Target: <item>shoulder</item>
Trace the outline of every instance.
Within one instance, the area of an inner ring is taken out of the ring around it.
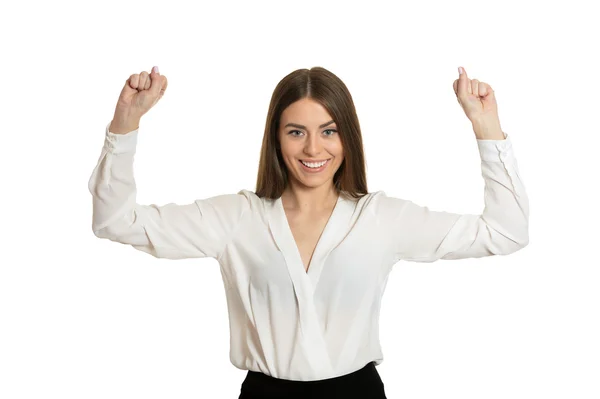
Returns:
[[[251,191],[243,189],[236,193],[222,194],[203,199],[195,200],[196,204],[200,207],[202,211],[212,211],[231,214],[231,216],[236,215],[240,217],[254,210],[262,209],[262,200]]]
[[[255,192],[246,189],[242,189],[236,194],[239,198],[239,201],[243,201],[249,213],[264,215],[268,210],[274,206],[276,200],[261,197],[257,196]]]
[[[363,203],[370,208],[378,207],[383,206],[388,206],[389,204],[399,200],[399,199],[388,196],[385,191],[378,191],[370,192],[362,197],[359,201]]]
[[[255,192],[246,189],[242,189],[235,195],[239,197],[241,201],[245,201],[249,206],[253,208],[264,207],[265,204],[273,202],[273,200],[268,199],[257,196]]]
[[[375,191],[373,192],[369,192],[357,198],[353,197],[346,192],[342,192],[343,203],[349,205],[354,208],[355,213],[366,217],[379,219],[388,217],[391,213],[390,210],[394,208],[396,199],[388,197],[384,191]]]
[[[365,207],[369,210],[369,212],[378,218],[385,220],[396,217],[400,213],[412,204],[411,200],[388,196],[385,191],[378,191],[372,192],[364,196]]]

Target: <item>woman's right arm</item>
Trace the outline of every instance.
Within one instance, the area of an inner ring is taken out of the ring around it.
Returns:
[[[182,205],[171,203],[161,206],[153,205],[141,205],[136,202],[136,187],[133,170],[134,158],[138,135],[138,129],[122,134],[115,134],[109,130],[110,124],[106,126],[104,145],[98,162],[89,180],[88,187],[93,199],[93,209],[92,230],[96,236],[132,246],[136,249],[150,254],[158,258],[176,259],[209,257],[218,258],[224,249],[243,215],[249,210],[249,200],[242,194],[228,194],[205,199],[197,200],[190,204]]]

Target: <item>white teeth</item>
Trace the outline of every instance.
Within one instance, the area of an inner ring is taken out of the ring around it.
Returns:
[[[324,165],[327,161],[328,160],[318,163],[309,163],[302,161],[301,162],[306,166],[312,168],[318,168]]]

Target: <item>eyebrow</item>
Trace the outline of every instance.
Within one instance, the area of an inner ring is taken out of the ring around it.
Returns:
[[[289,123],[283,128],[286,128],[290,126],[302,129],[306,129],[306,126],[305,126],[298,124],[293,123]],[[325,123],[319,126],[319,128],[322,128],[334,123],[334,119],[330,121]]]

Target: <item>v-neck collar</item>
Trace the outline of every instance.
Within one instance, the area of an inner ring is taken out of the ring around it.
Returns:
[[[331,222],[335,215],[338,208],[339,203],[343,200],[340,192],[327,221],[318,239],[315,247],[309,261],[308,268],[306,268],[301,257],[301,252],[299,247],[293,235],[289,221],[282,201],[282,197],[277,199],[278,205],[281,209],[284,216],[289,234],[291,235],[303,268],[304,268],[306,274],[309,274],[315,260],[315,256],[318,252],[319,246],[322,246],[322,239],[326,237],[326,233]]]
[[[274,238],[286,261],[290,275],[295,285],[302,282],[308,283],[310,287],[309,291],[313,292],[323,268],[326,259],[329,254],[345,236],[353,209],[353,203],[346,198],[344,192],[340,192],[333,210],[318,240],[312,255],[307,271],[302,260],[299,248],[295,240],[280,196],[271,203],[269,223]]]

